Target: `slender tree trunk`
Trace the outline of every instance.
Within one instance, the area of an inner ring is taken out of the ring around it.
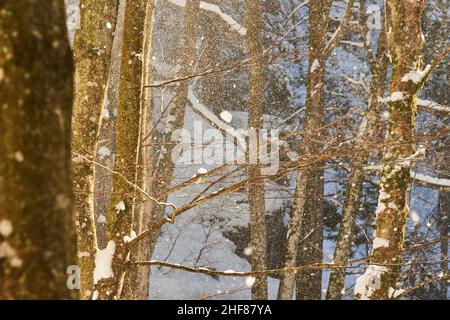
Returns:
[[[99,129],[111,58],[111,50],[113,42],[113,32],[115,27],[118,1],[94,0],[80,0],[80,6],[81,24],[75,35],[74,46],[74,53],[76,66],[75,79],[75,99],[72,123],[73,127],[73,133],[72,144],[74,151],[94,161],[96,150],[96,145]],[[94,164],[79,157],[74,159],[73,165],[74,177],[73,182],[75,194],[75,205],[77,217],[78,249],[80,272],[80,290],[82,299],[89,298],[92,292],[93,282],[94,259],[97,247],[97,241],[94,214]]]
[[[173,178],[173,172],[175,168],[175,164],[172,160],[171,155],[176,143],[171,141],[172,134],[175,130],[183,128],[186,108],[188,101],[189,79],[178,83],[174,91],[174,98],[170,107],[166,115],[166,125],[164,133],[153,129],[153,136],[148,139],[153,147],[149,147],[147,153],[155,155],[153,172],[151,179],[150,194],[157,199],[163,202],[167,200],[168,195],[166,191],[170,186]],[[196,55],[196,30],[198,21],[197,17],[200,0],[187,0],[185,10],[182,41],[179,54],[180,58],[179,64],[180,68],[177,77],[189,76],[192,72]],[[166,207],[152,202],[148,203],[151,223],[160,221],[164,214]],[[160,230],[154,229],[150,236],[150,250],[153,252]]]
[[[312,260],[322,259],[322,246],[323,212],[322,207],[323,195],[323,171],[320,164],[315,164],[307,168],[301,168],[297,173],[297,182],[292,215],[287,238],[287,244],[285,262],[285,267],[294,267],[301,256],[301,263]],[[309,68],[307,90],[305,133],[314,140],[320,140],[320,134],[317,130],[323,122],[323,108],[324,60],[323,54],[326,44],[326,39],[329,16],[332,1],[328,0],[324,1],[310,1],[309,58]],[[321,282],[317,283],[319,272],[312,276],[310,272],[299,276],[297,285],[299,290],[305,290],[304,295],[297,291],[297,295],[306,298],[319,298],[314,287],[318,285],[320,293]],[[287,273],[282,276],[278,294],[278,299],[292,299],[296,276],[292,273]],[[319,151],[320,147],[317,143],[310,141],[303,141],[302,152],[304,156],[313,155]],[[306,213],[306,205],[308,201],[310,211]],[[304,243],[300,240],[309,234]],[[305,251],[302,255],[298,254],[299,250]]]
[[[73,213],[73,197],[70,178],[70,124],[73,95],[73,61],[68,39],[64,1],[5,0],[0,2],[0,103],[0,198],[0,299],[61,299],[76,298],[76,292],[69,292],[66,282],[68,266],[76,263],[75,229]]]
[[[248,104],[248,128],[256,131],[257,138],[263,126],[264,92],[266,81],[266,56],[264,55],[262,33],[264,28],[261,5],[254,1],[246,0],[246,9],[245,24],[248,31],[245,39],[247,50],[249,57],[249,81]],[[252,250],[251,261],[253,271],[265,270],[267,263],[266,259],[267,243],[266,231],[264,181],[261,174],[261,167],[259,163],[259,146],[257,142],[252,148],[256,156],[257,164],[249,163],[248,175],[249,175],[248,195],[250,210],[250,243]],[[252,299],[267,299],[267,276],[258,276],[252,287]]]
[[[147,2],[144,31],[143,56],[142,87],[152,82],[154,77],[153,67],[151,61],[153,51],[152,47],[155,9],[157,0]],[[124,291],[124,298],[143,300],[148,298],[149,292],[149,283],[150,277],[149,268],[145,266],[136,266],[128,273],[126,281],[128,289]],[[142,190],[149,192],[149,187],[151,183],[151,177],[153,169],[154,158],[154,152],[148,147],[144,147],[145,143],[140,146],[141,149],[138,169],[140,186]],[[147,88],[142,89],[141,106],[141,142],[151,132],[153,119],[153,105],[151,88]],[[140,234],[148,228],[151,224],[149,207],[149,200],[141,197],[136,204],[136,215],[133,224],[133,228],[137,234]],[[148,261],[151,257],[150,241],[147,239],[140,242],[133,249],[131,253],[132,260],[137,261]]]
[[[409,214],[408,198],[410,179],[410,163],[401,160],[412,155],[414,150],[413,141],[413,136],[415,128],[416,102],[418,93],[423,85],[423,80],[417,81],[410,75],[419,75],[418,71],[422,71],[422,56],[423,36],[421,30],[421,24],[424,1],[387,0],[388,40],[388,45],[392,68],[391,72],[390,89],[391,97],[388,102],[389,123],[383,162],[385,163],[381,175],[380,192],[376,214],[376,236],[372,253],[371,264],[363,275],[357,281],[355,288],[355,298],[360,299],[391,299],[391,293],[396,287],[396,283],[401,269],[403,245],[407,218]]]
[[[141,101],[142,53],[146,0],[137,0],[133,1],[127,1],[125,11],[121,64],[121,73],[119,89],[119,102],[116,131],[115,160],[115,171],[120,172],[121,176],[113,175],[113,187],[108,218],[109,240],[107,248],[113,252],[112,265],[113,274],[106,275],[96,282],[94,296],[100,299],[120,299],[126,269],[126,263],[129,257],[129,250],[124,237],[131,235],[134,218],[136,192],[128,182],[136,183],[137,168],[136,164],[139,157],[140,123],[141,117]]]
[[[121,56],[124,16],[125,6],[126,0],[120,0],[118,10],[116,27],[115,27],[113,44],[111,52],[111,59],[107,86],[104,99],[98,138],[96,142],[96,151],[94,159],[97,164],[95,168],[94,203],[94,212],[96,223],[97,244],[99,249],[104,249],[107,245],[108,240],[107,223],[107,218],[110,202],[113,175],[111,171],[114,167],[115,131],[118,106]]]
[[[364,119],[357,137],[357,152],[353,158],[350,165],[351,169],[342,214],[338,237],[333,261],[338,264],[344,264],[350,259],[353,240],[353,234],[356,216],[358,212],[360,204],[360,198],[363,192],[363,183],[366,175],[364,171],[364,167],[367,163],[371,148],[375,144],[379,143],[381,139],[377,139],[377,133],[381,132],[379,112],[380,112],[378,99],[384,95],[386,83],[386,77],[388,62],[386,54],[386,33],[382,31],[375,60],[375,65],[372,66],[372,75],[368,106]],[[327,295],[327,299],[332,300],[339,300],[345,285],[345,268],[330,270],[330,277]],[[371,54],[369,51],[369,59],[372,59]]]

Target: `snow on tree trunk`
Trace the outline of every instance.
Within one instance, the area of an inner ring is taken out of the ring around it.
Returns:
[[[116,130],[115,163],[115,171],[120,172],[121,176],[113,175],[113,185],[110,206],[108,216],[108,228],[109,240],[108,244],[113,243],[114,247],[111,264],[112,273],[99,279],[95,284],[94,298],[103,299],[120,299],[126,268],[126,263],[129,257],[129,250],[126,244],[127,237],[131,237],[135,210],[135,203],[136,193],[134,189],[128,182],[136,183],[137,163],[139,156],[139,151],[141,104],[142,53],[145,11],[147,1],[143,0],[127,1],[125,9],[124,25],[121,60],[121,71],[119,89],[119,99]]]
[[[386,34],[382,33],[379,43],[375,59],[375,65],[371,66],[372,76],[368,107],[365,115],[363,131],[358,132],[357,145],[358,151],[353,158],[350,165],[351,170],[343,208],[341,221],[333,261],[338,264],[345,264],[350,258],[353,239],[353,232],[355,224],[355,220],[360,204],[360,200],[363,190],[363,184],[366,174],[363,167],[367,164],[370,151],[370,146],[378,142],[383,142],[375,136],[377,132],[381,132],[380,123],[379,97],[384,95],[385,88],[387,67],[388,63],[386,55]],[[334,300],[340,300],[343,288],[344,290],[345,269],[338,269],[330,270],[330,278],[327,293],[327,299]],[[373,55],[370,51],[368,55]]]
[[[0,299],[68,299],[77,297],[76,291],[70,292],[67,285],[67,268],[76,263],[75,229],[73,213],[73,197],[70,178],[70,124],[73,95],[73,62],[67,33],[64,1],[24,1],[7,0],[0,3],[0,106],[0,206]]]
[[[262,39],[263,26],[261,6],[257,2],[250,0],[246,0],[246,8],[245,25],[247,32],[245,39],[246,46],[249,57],[249,81],[248,104],[248,128],[252,128],[259,133],[263,126],[264,98],[264,92],[266,81],[266,65]],[[248,171],[248,196],[250,211],[250,245],[252,249],[251,260],[252,270],[256,271],[261,270],[265,270],[267,264],[266,259],[267,243],[265,213],[266,215],[265,204],[264,181],[261,174],[261,166],[258,164],[249,164]],[[267,276],[257,276],[251,290],[252,294],[252,298],[258,300],[267,299]],[[256,150],[259,150],[259,146],[256,146]]]
[[[408,196],[410,181],[410,163],[400,160],[411,156],[414,152],[413,137],[415,128],[416,106],[417,96],[423,85],[423,81],[417,81],[413,78],[405,76],[417,72],[422,72],[422,57],[423,35],[421,29],[421,24],[424,0],[411,1],[397,0],[387,0],[388,47],[391,63],[390,98],[383,100],[387,101],[389,118],[388,125],[388,133],[384,153],[384,164],[381,175],[380,192],[376,214],[376,238],[373,246],[371,264],[363,275],[358,278],[355,287],[355,298],[360,299],[391,299],[390,292],[397,288],[397,281],[401,270],[403,245],[405,234],[405,225],[409,214],[408,201]]]
[[[116,22],[118,1],[102,1],[80,0],[80,28],[76,31],[74,43],[75,68],[75,99],[72,124],[73,128],[72,144],[74,151],[94,161],[97,150],[96,145],[108,78],[114,30]],[[94,213],[94,164],[76,156],[73,162],[73,183],[75,194],[75,204],[77,219],[78,246],[80,273],[80,291],[82,299],[88,299],[92,293],[93,281],[94,256],[97,249],[97,242]]]

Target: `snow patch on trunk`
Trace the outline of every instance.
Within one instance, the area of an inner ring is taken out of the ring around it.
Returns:
[[[373,250],[377,249],[378,248],[382,248],[384,247],[388,248],[390,243],[390,241],[384,238],[380,237],[376,237],[373,242]]]
[[[114,275],[112,267],[112,263],[116,245],[114,241],[110,240],[108,243],[106,248],[102,250],[97,250],[95,258],[95,267],[93,275],[94,279],[94,284],[98,283],[101,279],[112,278]]]
[[[382,266],[374,265],[370,265],[366,270],[364,274],[359,277],[356,281],[354,292],[356,298],[360,300],[369,300],[372,295],[373,295],[375,291],[381,288],[381,276],[388,271],[386,267]]]

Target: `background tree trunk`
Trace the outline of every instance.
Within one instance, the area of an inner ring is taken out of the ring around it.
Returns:
[[[318,262],[322,260],[323,206],[323,170],[320,163],[298,170],[297,183],[294,198],[293,211],[289,228],[287,243],[285,266],[292,267],[298,264],[310,263],[311,261]],[[310,8],[309,39],[309,68],[307,84],[307,90],[305,131],[311,140],[303,139],[301,150],[303,156],[313,155],[320,151],[320,145],[311,141],[320,141],[320,134],[319,129],[323,121],[324,116],[323,103],[324,65],[323,52],[325,48],[330,9],[332,4],[330,0],[322,1],[314,0],[309,3]],[[297,298],[312,299],[320,299],[321,285],[321,271],[317,270],[311,277],[311,272],[297,275],[290,273],[286,273],[282,277],[278,294],[278,299],[292,299],[295,282],[297,277]]]
[[[70,177],[70,124],[73,93],[73,64],[66,26],[64,1],[19,1],[7,0],[0,3],[0,41],[2,48],[0,54],[0,149],[0,299],[67,299],[76,297],[76,291],[70,292],[66,284],[68,266],[76,263],[75,230],[73,214],[73,199]]]
[[[246,0],[246,8],[245,25],[248,32],[245,39],[249,61],[248,122],[248,129],[254,129],[258,138],[263,126],[264,100],[264,92],[266,81],[266,57],[264,53],[262,34],[264,27],[262,16],[262,10],[260,4],[251,0]],[[259,156],[259,145],[262,141],[258,139],[258,143],[254,146],[249,146],[250,150],[255,146],[258,164],[248,163],[248,196],[250,211],[250,243],[252,251],[251,257],[252,271],[265,270],[267,263],[266,255],[267,247],[266,227],[265,214],[266,214],[265,205],[264,178],[262,180],[261,168]],[[267,299],[267,276],[258,276],[252,287],[252,299]]]
[[[166,114],[166,124],[164,132],[159,132],[158,129],[153,130],[153,134],[144,145],[150,145],[147,149],[147,153],[154,155],[154,169],[150,178],[150,194],[155,198],[163,202],[167,201],[169,194],[165,191],[169,189],[172,181],[175,164],[172,160],[171,155],[176,143],[172,141],[172,134],[176,129],[183,129],[185,113],[188,102],[188,93],[190,82],[189,80],[185,80],[176,84],[172,105],[168,107]],[[196,55],[196,30],[198,21],[197,17],[200,0],[187,0],[186,3],[183,30],[182,42],[179,48],[180,62],[179,60],[180,69],[176,77],[178,78],[190,75],[192,73]],[[150,215],[151,231],[150,238],[150,252],[153,252],[160,230],[153,227],[153,223],[158,223],[164,215],[166,206],[151,202],[147,204]],[[159,145],[165,147],[157,149]]]

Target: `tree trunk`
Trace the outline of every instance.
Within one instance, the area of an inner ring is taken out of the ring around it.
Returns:
[[[117,15],[117,21],[114,33],[114,38],[111,53],[111,58],[107,86],[104,98],[101,120],[94,158],[97,165],[95,166],[94,205],[94,212],[96,223],[97,244],[99,249],[104,249],[107,245],[108,240],[107,223],[107,218],[110,202],[113,175],[111,171],[114,169],[115,131],[118,105],[121,56],[124,16],[125,6],[126,0],[120,0]]]
[[[147,0],[136,0],[134,1],[127,1],[125,11],[121,63],[121,72],[119,88],[119,102],[116,131],[115,160],[115,170],[122,175],[113,175],[113,185],[108,220],[109,240],[107,248],[112,252],[112,274],[108,274],[100,279],[96,279],[94,297],[101,299],[120,299],[126,269],[126,263],[129,257],[129,251],[124,237],[131,235],[134,218],[136,192],[129,182],[136,184],[137,166],[137,161],[139,154],[141,103],[142,52],[144,27],[144,20]]]
[[[73,95],[73,64],[66,26],[65,6],[63,1],[6,0],[0,2],[0,89],[0,182],[0,299],[63,299],[76,298],[76,292],[70,292],[66,283],[68,266],[76,264],[75,229],[73,211],[73,197],[70,178],[70,124]]]
[[[80,0],[80,6],[81,24],[75,35],[74,46],[74,52],[76,69],[75,76],[75,99],[72,123],[73,127],[72,145],[75,152],[84,156],[91,160],[95,160],[97,136],[98,137],[104,98],[107,84],[113,39],[113,34],[116,21],[118,1],[94,0]],[[93,282],[94,259],[97,247],[97,242],[94,213],[94,164],[76,156],[73,162],[74,177],[73,182],[75,194],[75,205],[77,217],[78,249],[80,272],[80,291],[82,299],[89,298],[92,292]]]
[[[378,46],[375,62],[371,69],[372,75],[368,106],[366,113],[357,138],[357,152],[353,158],[350,165],[351,169],[342,214],[338,237],[333,261],[337,264],[345,264],[350,259],[353,240],[353,233],[356,216],[358,212],[360,204],[360,198],[363,192],[363,183],[366,175],[364,171],[364,167],[367,163],[372,146],[382,141],[376,136],[378,132],[381,132],[380,124],[379,109],[380,105],[378,99],[383,96],[385,91],[386,77],[388,63],[386,53],[386,33],[382,31],[381,37]],[[327,299],[332,300],[340,300],[345,283],[345,268],[339,268],[330,270],[330,277],[327,295]],[[372,59],[372,54],[369,50],[369,59]]]
[[[302,263],[312,260],[320,263],[322,259],[322,245],[323,215],[322,205],[323,197],[323,171],[319,163],[306,168],[301,168],[297,173],[297,182],[292,215],[287,238],[287,244],[285,262],[285,267],[292,267],[296,266],[300,257]],[[303,141],[302,152],[304,156],[314,155],[320,150],[320,146],[314,140],[320,140],[320,134],[317,130],[323,122],[323,101],[324,67],[325,62],[323,54],[326,44],[326,39],[329,16],[332,1],[328,0],[324,1],[310,1],[309,56],[309,68],[307,90],[305,131],[312,141]],[[298,276],[298,287],[297,295],[306,298],[320,298],[313,287],[318,286],[320,292],[321,283],[318,279],[319,270],[312,277],[310,272]],[[281,279],[278,295],[278,299],[292,299],[296,276],[292,273],[285,273]],[[304,243],[300,240],[309,234]],[[298,254],[299,250],[305,251],[302,255]],[[304,295],[298,291],[305,289]],[[307,202],[309,211],[305,211]],[[302,248],[298,249],[301,243]],[[316,261],[319,257],[320,261]]]
[[[143,67],[141,83],[143,87],[153,81],[154,75],[153,67],[151,61],[153,51],[152,47],[155,9],[157,0],[153,1],[148,1],[146,9],[143,46]],[[149,268],[145,266],[135,266],[127,275],[127,285],[124,292],[124,299],[133,299],[144,300],[148,298],[149,292],[149,283],[150,277]],[[154,152],[142,142],[138,169],[139,173],[138,179],[141,189],[148,193],[151,182],[151,178],[154,160]],[[152,131],[153,111],[152,91],[149,87],[142,89],[141,106],[141,142]],[[133,224],[136,234],[140,234],[148,228],[151,224],[149,199],[141,197],[136,204],[136,214]],[[139,242],[133,249],[131,253],[132,260],[137,261],[146,261],[150,260],[152,252],[149,239],[146,239]]]
[[[254,129],[258,138],[260,132],[263,127],[264,93],[266,81],[266,58],[263,48],[262,34],[264,27],[263,22],[261,5],[254,1],[246,0],[246,12],[245,23],[248,33],[245,38],[246,45],[249,58],[249,81],[248,104],[248,129]],[[261,166],[259,163],[259,150],[260,146],[256,143],[250,153],[256,153],[257,164],[248,163],[248,195],[250,210],[250,244],[252,249],[251,262],[253,271],[265,270],[267,263],[266,255],[267,247],[265,213],[265,204],[264,181],[261,174]],[[255,282],[252,287],[252,298],[260,300],[267,299],[267,276],[257,276]]]
[[[359,277],[355,286],[355,298],[360,299],[389,299],[393,290],[396,289],[396,283],[401,270],[402,254],[406,221],[409,214],[408,197],[410,178],[410,162],[401,160],[412,155],[414,150],[413,139],[415,127],[416,105],[417,95],[423,85],[423,80],[417,81],[410,75],[419,75],[418,71],[422,71],[422,56],[423,36],[421,30],[421,23],[424,1],[387,0],[388,45],[391,62],[390,98],[387,102],[389,115],[388,132],[383,159],[384,164],[381,175],[380,192],[376,214],[376,237],[373,248],[371,262],[365,273]]]

